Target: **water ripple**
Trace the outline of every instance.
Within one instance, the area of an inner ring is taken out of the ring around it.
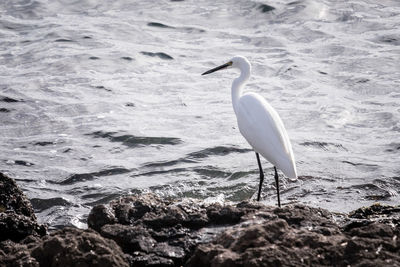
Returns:
[[[108,139],[112,142],[117,142],[121,143],[126,146],[132,148],[140,146],[155,145],[176,145],[182,142],[179,138],[163,137],[147,137],[135,136],[127,134],[121,136],[120,133],[114,132],[109,132],[97,131],[86,135],[92,136],[95,138],[104,138]]]
[[[87,173],[74,174],[65,179],[61,181],[55,181],[49,180],[47,181],[48,183],[64,185],[70,185],[81,182],[90,181],[96,179],[97,177],[108,176],[123,174],[131,172],[132,171],[125,168],[118,167],[114,167],[116,168],[110,168],[103,170],[97,172]]]
[[[230,83],[237,73],[228,70],[205,78],[199,74],[237,54],[246,56],[252,63],[252,77],[244,89],[258,92],[267,99],[280,115],[292,141],[299,177],[298,181],[290,181],[282,175],[282,200],[303,203],[339,211],[354,209],[378,200],[392,205],[400,201],[400,169],[397,155],[399,151],[399,65],[398,61],[400,2],[396,0],[376,1],[361,0],[335,1],[301,0],[266,2],[256,0],[248,1],[127,1],[62,1],[16,0],[0,2],[0,114],[1,122],[0,169],[14,176],[29,196],[35,198],[39,218],[55,227],[69,225],[82,226],[91,206],[131,192],[139,193],[153,190],[165,196],[229,199],[236,201],[252,198],[258,186],[258,168],[252,151],[238,130],[230,98]],[[274,182],[271,178],[265,180],[264,202],[276,205]],[[272,178],[272,165],[263,161],[266,174]]]

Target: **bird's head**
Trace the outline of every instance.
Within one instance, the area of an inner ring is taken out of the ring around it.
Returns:
[[[206,75],[217,71],[220,70],[230,68],[237,68],[241,70],[241,71],[245,70],[249,71],[250,69],[250,64],[248,60],[245,57],[241,56],[236,56],[226,63],[222,65],[207,71],[202,74],[202,75]]]

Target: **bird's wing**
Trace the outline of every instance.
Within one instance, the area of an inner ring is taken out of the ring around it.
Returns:
[[[283,171],[285,175],[291,178],[296,178],[297,176],[294,158],[289,138],[282,122],[278,114],[268,103],[263,97],[255,93],[247,93],[240,97],[237,110],[236,111],[239,129],[242,134],[254,149],[275,166]]]

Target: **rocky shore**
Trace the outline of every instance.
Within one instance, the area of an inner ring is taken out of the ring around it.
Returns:
[[[207,204],[203,202],[189,199],[177,200],[166,200],[152,194],[129,196],[115,200],[106,205],[98,205],[90,211],[87,230],[68,227],[49,233],[45,226],[38,224],[30,202],[17,186],[14,180],[0,173],[0,266],[400,266],[400,207],[386,206],[377,204],[346,214],[334,214],[326,210],[300,205],[289,205],[281,208],[268,206],[255,202],[243,202],[235,204]]]

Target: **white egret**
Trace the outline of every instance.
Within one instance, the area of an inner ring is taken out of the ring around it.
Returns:
[[[257,160],[260,173],[260,181],[257,199],[259,202],[264,176],[259,154],[274,165],[278,205],[280,208],[279,179],[277,171],[278,167],[288,178],[297,178],[297,174],[294,156],[289,138],[284,126],[278,114],[272,106],[261,96],[253,92],[242,94],[242,89],[250,76],[251,66],[248,60],[240,55],[232,58],[229,62],[205,72],[202,75],[210,74],[216,71],[228,68],[236,68],[240,70],[240,76],[233,81],[231,89],[232,102],[234,111],[236,115],[239,129],[241,133],[254,150],[256,155]]]

